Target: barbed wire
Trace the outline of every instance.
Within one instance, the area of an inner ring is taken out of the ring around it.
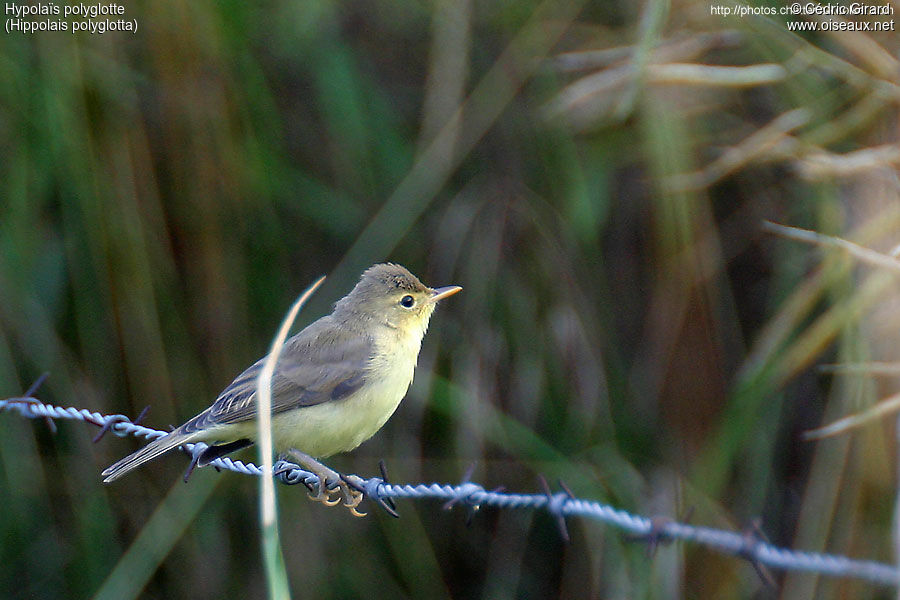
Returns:
[[[616,527],[630,534],[631,538],[646,541],[653,549],[658,544],[677,540],[696,543],[750,562],[765,582],[772,583],[763,567],[791,571],[803,571],[827,576],[861,579],[875,584],[897,587],[900,583],[900,571],[893,565],[872,561],[851,559],[840,555],[799,551],[775,546],[763,540],[757,524],[742,533],[688,524],[664,517],[644,517],[598,502],[577,498],[560,482],[563,491],[554,493],[542,478],[542,493],[534,494],[507,493],[498,489],[490,491],[469,480],[472,468],[466,473],[459,484],[389,484],[382,462],[382,476],[367,479],[354,475],[342,475],[343,480],[394,516],[398,516],[392,500],[398,498],[443,500],[446,509],[459,505],[467,508],[473,513],[483,506],[544,510],[556,519],[563,537],[569,539],[564,519],[575,516],[594,519]],[[80,420],[102,428],[95,441],[110,431],[119,437],[132,436],[153,440],[168,433],[140,425],[141,416],[133,420],[122,414],[106,415],[86,409],[60,407],[44,403],[31,396],[42,381],[42,376],[23,396],[0,400],[0,411],[17,411],[25,418],[44,418],[55,431],[54,419]],[[319,485],[318,476],[289,461],[279,460],[274,464],[273,477],[288,485],[301,483],[312,489]],[[264,471],[255,464],[223,457],[209,463],[215,467],[249,475],[262,476]],[[208,446],[201,442],[179,447],[193,457],[199,456]],[[337,488],[340,482],[327,481],[327,488]]]

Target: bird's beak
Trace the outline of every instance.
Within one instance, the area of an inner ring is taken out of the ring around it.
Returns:
[[[434,289],[433,294],[428,301],[431,303],[435,303],[456,293],[462,290],[463,288],[459,286],[447,286]]]

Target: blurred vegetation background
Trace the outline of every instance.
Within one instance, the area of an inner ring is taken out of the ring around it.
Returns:
[[[896,376],[877,377],[867,368],[824,374],[818,364],[897,361],[898,289],[893,275],[762,231],[764,219],[835,233],[886,252],[900,240],[897,166],[898,38],[894,33],[789,34],[784,16],[728,18],[693,0],[601,1],[264,2],[161,1],[127,3],[125,16],[138,20],[138,34],[45,34],[0,36],[0,398],[18,395],[44,370],[52,374],[38,395],[47,402],[133,416],[149,404],[148,425],[165,428],[199,412],[245,367],[264,353],[291,301],[320,273],[330,279],[301,315],[297,328],[322,315],[372,262],[402,262],[430,285],[461,284],[466,291],[441,307],[427,336],[414,386],[388,426],[356,451],[329,461],[337,469],[372,477],[383,457],[395,482],[456,481],[475,460],[474,481],[534,493],[537,474],[563,479],[576,494],[649,515],[690,516],[692,522],[742,530],[755,520],[776,544],[890,561],[897,447],[889,421],[819,442],[802,441],[802,432],[866,407],[896,390]],[[167,456],[112,486],[101,485],[99,471],[140,444],[110,436],[93,446],[91,427],[64,421],[57,432],[8,414],[0,416],[0,585],[4,598],[260,598],[266,593],[259,546],[256,480],[202,469],[183,485],[184,457]],[[283,549],[295,598],[752,598],[772,595],[747,563],[691,546],[648,548],[594,522],[570,521],[571,543],[564,545],[551,518],[524,512],[481,510],[467,527],[465,510],[400,501],[398,521],[373,508],[365,520],[307,501],[302,489],[278,487]],[[778,595],[787,598],[887,598],[891,593],[859,583],[777,573]]]

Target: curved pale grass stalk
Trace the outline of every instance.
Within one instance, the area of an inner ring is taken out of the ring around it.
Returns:
[[[258,443],[263,473],[273,473],[273,456],[271,422],[271,380],[280,354],[290,329],[300,309],[325,279],[324,275],[311,285],[293,305],[283,321],[257,380],[258,434]],[[277,528],[277,511],[274,489],[274,482],[272,476],[262,476],[260,480],[260,508],[263,554],[269,597],[273,599],[290,599],[290,592]]]

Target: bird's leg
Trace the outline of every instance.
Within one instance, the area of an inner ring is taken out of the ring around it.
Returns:
[[[317,475],[319,479],[318,492],[314,497],[311,493],[309,497],[313,500],[321,502],[332,507],[342,500],[344,506],[350,509],[351,514],[357,517],[362,517],[367,514],[359,512],[356,507],[360,504],[364,496],[362,492],[353,489],[342,479],[340,474],[306,454],[298,450],[291,448],[287,453],[298,462],[300,466]],[[337,482],[340,498],[331,499],[331,492],[326,485],[329,480]]]

